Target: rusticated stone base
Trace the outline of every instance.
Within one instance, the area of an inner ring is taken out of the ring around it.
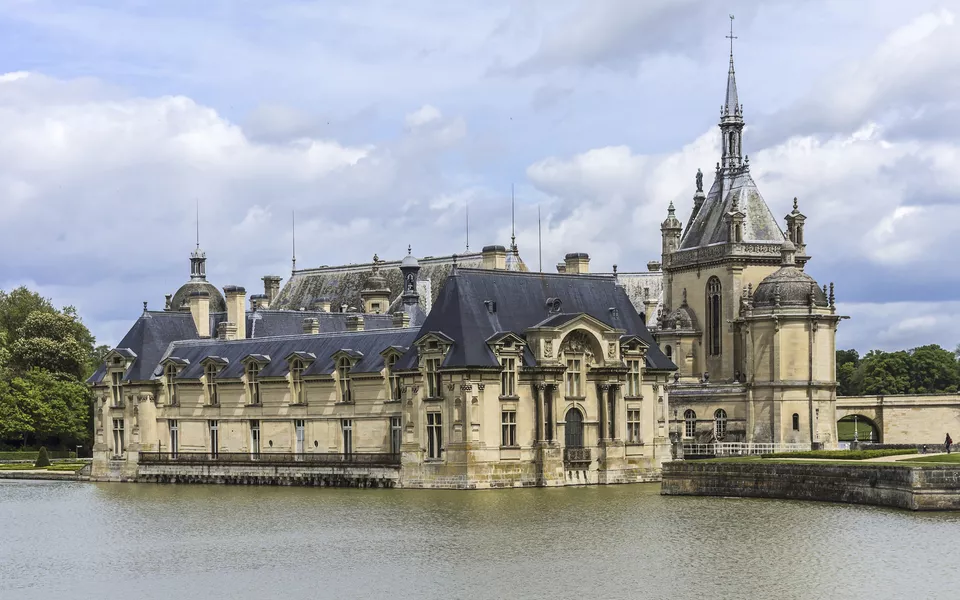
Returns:
[[[297,486],[378,488],[392,488],[397,486],[399,474],[397,468],[383,467],[318,467],[296,466],[249,466],[241,465],[217,466],[162,465],[140,465],[137,482],[164,483],[182,483]]]
[[[915,510],[960,510],[960,467],[944,466],[905,466],[818,464],[771,462],[717,462],[695,461],[663,464],[661,494],[792,499],[865,504]]]

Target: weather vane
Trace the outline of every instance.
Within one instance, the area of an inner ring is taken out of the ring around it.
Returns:
[[[733,40],[739,38],[733,35],[733,28],[734,14],[729,14],[730,22],[730,33],[727,37],[730,41],[730,54],[732,58],[733,52]]]

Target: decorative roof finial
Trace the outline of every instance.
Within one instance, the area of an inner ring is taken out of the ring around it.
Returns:
[[[796,211],[798,210],[798,201],[797,197],[794,197],[793,202],[793,210]]]
[[[457,273],[458,268],[457,261],[458,257],[457,254],[453,254],[452,257],[451,275],[456,275]]]
[[[146,313],[148,312],[148,303],[147,301],[143,301],[143,312]]]
[[[828,298],[830,307],[834,307],[835,305],[835,301],[834,284],[832,281],[829,285],[829,293]]]
[[[668,215],[670,216],[674,216],[675,214],[675,209],[674,205],[672,201],[670,201],[668,208]]]
[[[378,256],[379,255],[375,253],[373,257],[373,268],[372,266],[373,275],[378,275],[379,273],[380,265],[379,267],[380,260]]]
[[[511,184],[511,251],[516,252],[517,248],[515,237],[515,199],[514,184]]]
[[[408,244],[408,255],[412,255],[412,245],[410,244]]]
[[[295,240],[295,209],[292,213],[292,272],[295,272],[296,268],[296,263]]]

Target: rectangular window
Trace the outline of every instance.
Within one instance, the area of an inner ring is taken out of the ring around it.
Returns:
[[[440,359],[436,358],[426,359],[427,394],[429,398],[437,398],[441,397],[441,375],[439,371],[440,367]]]
[[[179,442],[178,437],[178,422],[175,420],[169,420],[170,444],[170,451],[173,458],[176,458],[178,451]]]
[[[306,404],[305,389],[303,378],[304,364],[299,360],[293,360],[290,371],[292,390],[292,404]]]
[[[641,443],[641,435],[640,410],[627,410],[627,442],[637,444]]]
[[[209,423],[210,449],[211,457],[215,459],[218,457],[219,451],[218,421],[212,419]]]
[[[341,422],[343,442],[343,453],[350,456],[353,452],[352,435],[352,420],[348,419],[343,419]]]
[[[209,405],[218,405],[217,385],[215,379],[217,372],[216,366],[212,365],[208,365],[205,370],[205,383],[208,401]]]
[[[428,438],[427,459],[441,459],[442,443],[443,439],[442,434],[442,425],[441,414],[438,412],[427,413],[427,436]]]
[[[516,430],[516,410],[505,410],[501,412],[501,446],[509,447],[513,447],[517,445]]]
[[[401,417],[391,417],[390,422],[390,449],[391,453],[396,454],[400,453],[402,434]]]
[[[305,424],[304,420],[294,420],[295,438],[295,451],[298,455],[304,453],[305,428]]]
[[[257,459],[261,451],[260,434],[260,424],[259,420],[251,420],[250,423],[251,445],[251,458]]]
[[[164,380],[168,403],[172,406],[177,406],[177,394],[176,383],[175,379],[177,374],[176,366],[172,365],[168,365],[164,373]]]
[[[633,359],[627,361],[628,370],[627,377],[627,396],[632,397],[639,397],[641,394],[641,371],[640,360]]]
[[[581,359],[571,359],[567,361],[566,384],[566,396],[571,397],[581,397]]]
[[[123,372],[112,372],[112,406],[117,407],[122,406],[122,382]]]
[[[125,449],[124,428],[124,423],[123,419],[113,419],[113,438],[114,442],[113,446],[114,452],[114,456],[121,457]]]
[[[259,374],[260,368],[259,364],[251,362],[247,368],[247,385],[248,403],[252,405],[260,405],[260,389]]]
[[[516,359],[512,357],[502,358],[501,387],[501,396],[516,396]]]
[[[398,358],[395,354],[389,361],[389,375],[390,399],[398,401],[402,399],[401,377],[395,372],[395,368]]]

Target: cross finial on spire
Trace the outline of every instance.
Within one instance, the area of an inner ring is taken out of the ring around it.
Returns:
[[[199,249],[199,202],[198,198],[195,198],[196,208],[196,248]]]
[[[515,231],[515,199],[514,184],[511,184],[511,250],[516,252]]]
[[[295,209],[292,212],[292,272],[296,272],[296,263],[295,240]]]
[[[734,15],[730,13],[729,17],[730,21],[730,33],[727,37],[730,41],[730,56],[732,62],[733,52],[733,40],[739,38],[733,35],[733,29]]]

